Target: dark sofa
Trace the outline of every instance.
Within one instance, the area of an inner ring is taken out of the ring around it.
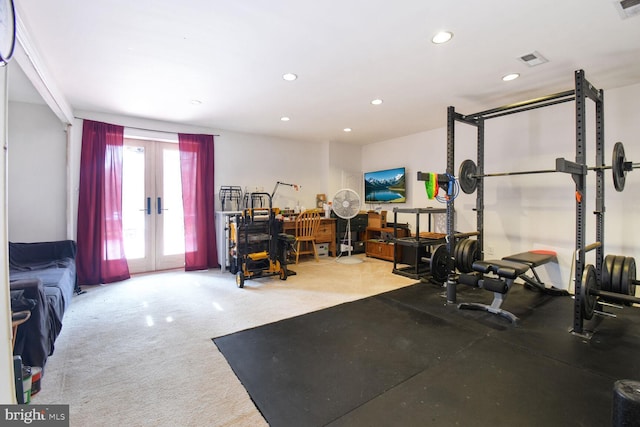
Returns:
[[[15,340],[14,355],[21,355],[24,365],[44,367],[48,356],[53,354],[55,341],[61,330],[64,313],[71,303],[74,291],[78,290],[75,259],[77,250],[76,243],[70,239],[64,241],[29,243],[9,243],[10,286],[12,303],[28,301],[32,307],[30,320],[19,326]]]

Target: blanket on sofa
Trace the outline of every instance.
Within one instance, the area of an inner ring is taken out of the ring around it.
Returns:
[[[70,239],[64,241],[27,243],[9,243],[9,270],[12,291],[22,290],[25,297],[37,301],[32,311],[31,318],[24,324],[19,327],[15,341],[14,354],[22,356],[23,362],[28,365],[44,367],[47,357],[53,353],[55,341],[61,330],[64,313],[71,303],[74,291],[77,287],[75,256],[77,251],[76,243]]]

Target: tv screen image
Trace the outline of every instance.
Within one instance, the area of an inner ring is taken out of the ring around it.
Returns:
[[[365,189],[365,203],[406,203],[406,194],[405,167],[383,170],[364,173]]]

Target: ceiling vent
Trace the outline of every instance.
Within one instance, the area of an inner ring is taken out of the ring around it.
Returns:
[[[614,3],[622,19],[625,19],[631,17],[640,15],[640,0],[622,0]]]
[[[538,52],[534,50],[534,52],[521,56],[518,59],[526,64],[531,67],[539,65],[547,62],[549,61]]]

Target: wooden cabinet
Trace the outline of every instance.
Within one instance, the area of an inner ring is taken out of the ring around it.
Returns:
[[[394,227],[388,227],[379,228],[375,227],[367,227],[365,233],[365,251],[367,256],[378,258],[394,262],[395,256],[401,257],[402,247],[396,247],[394,243],[394,238],[407,237],[407,230],[402,228],[396,228],[397,236],[394,236]],[[394,254],[397,249],[398,253]]]

